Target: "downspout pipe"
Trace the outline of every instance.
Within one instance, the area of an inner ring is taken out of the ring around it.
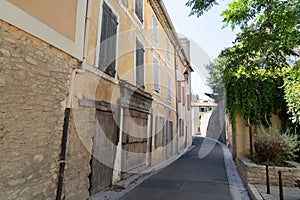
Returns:
[[[177,152],[175,153],[178,153],[179,149],[179,118],[178,101],[178,85],[177,80],[178,82],[177,71],[177,54],[175,50],[174,52],[174,59],[175,67],[174,65],[175,75],[175,85],[176,101],[176,138],[177,146],[176,150]]]
[[[69,89],[69,94],[68,94],[66,106],[64,114],[64,120],[62,136],[61,141],[61,148],[59,166],[58,178],[58,182],[56,194],[56,200],[61,200],[62,198],[62,191],[64,176],[66,161],[66,157],[67,143],[69,124],[72,105],[72,99],[74,91],[75,82],[76,74],[80,72],[80,74],[85,72],[86,61],[87,51],[88,37],[88,33],[90,25],[91,8],[92,2],[94,0],[87,0],[86,20],[85,27],[84,39],[83,56],[83,60],[80,69],[75,69],[72,71]]]

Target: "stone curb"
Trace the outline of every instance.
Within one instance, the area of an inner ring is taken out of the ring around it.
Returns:
[[[252,200],[264,200],[256,188],[253,184],[248,184],[247,187],[247,189]]]

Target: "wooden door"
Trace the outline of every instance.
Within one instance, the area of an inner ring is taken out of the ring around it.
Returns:
[[[116,126],[113,118],[113,114],[110,112],[96,110],[95,130],[95,134],[93,138],[93,147],[92,151],[93,155],[91,162],[90,187],[90,195],[95,194],[102,190],[108,186],[112,183],[113,170],[115,157],[116,148],[115,144],[116,138],[115,129]]]
[[[133,170],[137,168],[144,167],[146,166],[146,162],[147,142],[148,138],[147,137],[148,114],[130,109],[124,109],[123,129],[122,144],[123,153],[122,158],[122,168],[123,174]],[[127,176],[124,175],[123,178]]]

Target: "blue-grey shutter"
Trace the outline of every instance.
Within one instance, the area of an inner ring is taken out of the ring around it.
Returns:
[[[102,20],[101,33],[99,62],[99,69],[103,71],[109,75],[114,77],[116,72],[115,68],[116,62],[116,41],[117,27],[118,23],[117,21],[117,17],[108,6],[104,1],[103,6],[103,11]]]
[[[159,64],[157,60],[157,59],[154,58],[153,61],[153,68],[154,84],[154,90],[158,92],[160,92],[160,73]]]
[[[152,17],[152,38],[157,44],[158,42],[158,24],[156,19],[154,15]]]
[[[144,49],[142,44],[137,40],[136,41],[136,85],[141,88],[144,89]]]
[[[143,23],[143,0],[135,0],[135,12],[140,21]]]
[[[168,101],[171,101],[172,100],[172,96],[171,83],[171,78],[169,74],[168,74],[167,78],[168,90]]]

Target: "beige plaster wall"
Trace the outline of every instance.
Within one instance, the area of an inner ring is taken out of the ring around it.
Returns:
[[[11,3],[48,25],[65,36],[71,40],[75,41],[76,24],[77,6],[77,0],[66,0],[68,1],[54,0],[49,1],[47,0],[28,0],[24,1],[20,0],[7,0]]]

